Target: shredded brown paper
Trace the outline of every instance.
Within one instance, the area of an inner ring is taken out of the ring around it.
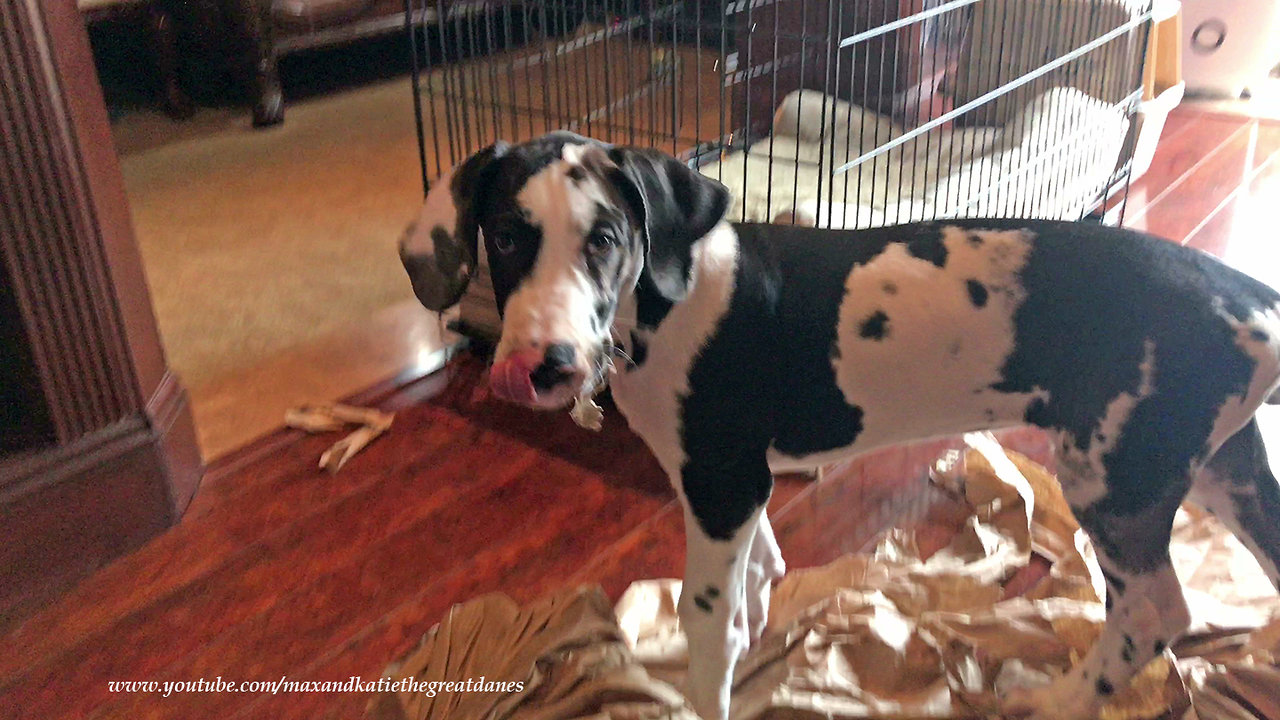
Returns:
[[[340,404],[324,404],[304,406],[288,410],[285,416],[285,424],[289,427],[302,430],[312,434],[339,430],[353,424],[361,426],[337,442],[324,452],[319,459],[319,467],[335,473],[358,452],[391,427],[395,415],[367,408],[354,407]]]
[[[1104,620],[1103,582],[1087,538],[1076,525],[1051,474],[1019,455],[1002,450],[989,434],[967,436],[968,450],[940,460],[934,480],[963,499],[971,512],[947,546],[926,556],[913,529],[893,529],[870,553],[845,556],[826,566],[790,572],[773,592],[769,629],[737,667],[731,715],[734,720],[836,718],[1000,718],[1000,698],[1009,688],[1045,683],[1069,669],[1090,647]],[[521,691],[494,693],[386,693],[371,700],[368,717],[378,720],[515,719],[519,720],[693,718],[679,694],[688,652],[675,610],[681,584],[673,579],[635,582],[612,609],[600,588],[569,588],[522,609],[502,595],[488,595],[454,607],[408,656],[388,667],[384,675],[421,681],[479,679],[524,682]],[[1148,666],[1102,713],[1102,720],[1145,720],[1164,717],[1185,720],[1280,720],[1280,599],[1246,550],[1209,516],[1183,511],[1176,523],[1173,556],[1194,616],[1193,633]],[[1031,561],[1033,552],[1053,561],[1049,575],[1021,596],[1005,598],[1004,583]]]

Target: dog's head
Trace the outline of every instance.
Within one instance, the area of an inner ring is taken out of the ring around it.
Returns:
[[[503,328],[490,378],[495,393],[507,400],[545,409],[559,408],[603,381],[611,328],[620,299],[640,284],[673,303],[684,296],[689,281],[692,245],[723,219],[728,203],[728,190],[673,158],[651,150],[615,147],[568,133],[557,133],[518,145],[495,144],[474,155],[433,186],[420,215],[401,241],[400,254],[419,300],[428,308],[439,312],[459,302],[475,269],[482,237]]]

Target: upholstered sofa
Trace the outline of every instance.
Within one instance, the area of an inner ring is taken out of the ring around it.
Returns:
[[[255,96],[253,117],[255,126],[271,125],[283,121],[283,101],[277,65],[278,58],[298,50],[342,44],[377,35],[405,32],[406,0],[232,0],[254,53],[252,84]],[[442,52],[449,61],[507,49],[545,37],[568,33],[582,21],[604,15],[598,4],[576,0],[547,0],[537,3],[526,3],[521,0],[409,0],[414,25],[433,27],[443,32],[444,38],[431,34],[430,49],[436,57]]]

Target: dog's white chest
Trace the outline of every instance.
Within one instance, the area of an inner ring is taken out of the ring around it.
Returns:
[[[610,382],[615,402],[633,430],[645,440],[667,472],[677,477],[684,455],[680,435],[681,403],[689,391],[688,375],[698,355],[712,337],[721,319],[729,310],[732,299],[737,258],[737,237],[730,225],[724,222],[693,247],[694,278],[689,296],[674,307],[650,339],[647,356],[643,365],[631,371],[618,370]]]

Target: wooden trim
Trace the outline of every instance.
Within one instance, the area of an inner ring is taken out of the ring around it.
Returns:
[[[27,2],[0,4],[0,24],[5,27],[0,71],[5,97],[0,106],[0,122],[6,129],[0,183],[9,209],[0,214],[0,243],[25,326],[35,329],[27,334],[59,441],[64,443],[129,416],[139,406],[137,393],[124,382],[129,371],[125,347],[109,301],[110,289],[103,252],[102,228],[97,225],[73,131],[47,39],[43,13]]]
[[[192,499],[202,478],[204,468],[199,448],[188,394],[175,375],[167,371],[146,406],[146,416],[149,420],[152,441],[158,452],[157,459],[163,466],[166,478],[165,487],[171,521],[176,522]]]
[[[34,452],[0,461],[0,536],[7,539],[0,547],[0,615],[52,596],[116,556],[132,550],[177,521],[192,498],[200,480],[200,460],[186,392],[170,374],[150,404],[160,422],[150,422],[141,414],[47,451]]]
[[[18,332],[6,333],[23,343],[37,379],[17,389],[35,427],[42,415],[51,429],[40,444],[0,458],[0,609],[60,588],[176,522],[195,490],[203,471],[185,390],[166,367],[107,118],[82,19],[73,0],[3,0],[0,4],[0,279],[12,296],[0,320]]]
[[[46,451],[17,456],[0,463],[0,508],[49,487],[67,481],[96,467],[109,464],[115,458],[133,451],[150,441],[149,430],[141,418],[134,418],[86,435],[69,444],[58,446]]]
[[[49,40],[53,50],[51,58],[64,112],[61,122],[71,127],[70,137],[85,190],[83,198],[98,230],[95,236],[100,246],[100,260],[106,264],[103,270],[111,285],[112,294],[106,302],[114,307],[113,318],[126,340],[125,348],[130,366],[129,378],[135,388],[131,410],[140,411],[168,372],[134,230],[125,187],[85,26],[73,0],[26,0],[43,8]]]
[[[66,446],[10,461],[0,467],[0,536],[7,540],[0,544],[0,615],[13,614],[15,606],[28,606],[48,599],[111,559],[138,547],[177,520],[165,491],[165,463],[153,433],[137,418],[85,436]]]

